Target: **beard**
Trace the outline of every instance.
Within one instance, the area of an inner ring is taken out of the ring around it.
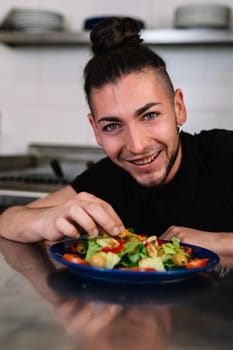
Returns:
[[[152,172],[151,177],[149,173],[145,174],[145,180],[140,176],[138,177],[134,175],[136,174],[131,174],[134,178],[136,182],[142,186],[147,187],[151,187],[160,188],[164,186],[167,182],[167,179],[174,165],[178,155],[180,147],[181,142],[179,137],[179,139],[176,147],[173,151],[169,159],[165,169],[163,173],[161,174],[159,178],[155,178]]]
[[[180,138],[179,138],[176,149],[175,149],[173,153],[172,153],[167,166],[166,169],[162,182],[160,183],[160,187],[161,186],[165,185],[166,181],[171,170],[174,165],[178,155],[181,144]]]

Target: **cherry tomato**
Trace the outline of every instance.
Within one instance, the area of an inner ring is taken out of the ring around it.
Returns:
[[[71,262],[74,263],[85,265],[89,265],[89,263],[87,261],[80,257],[75,254],[70,253],[66,253],[63,255],[63,259]]]
[[[206,258],[200,258],[198,259],[199,258],[191,260],[186,264],[186,268],[190,269],[191,268],[198,268],[204,266],[208,263],[208,259]]]

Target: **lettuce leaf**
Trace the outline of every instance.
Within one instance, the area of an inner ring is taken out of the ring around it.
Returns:
[[[97,243],[95,239],[89,239],[88,241],[88,245],[87,252],[85,258],[85,260],[89,261],[89,260],[91,256],[99,251],[101,251],[102,247],[98,244]]]
[[[139,262],[139,267],[146,268],[153,268],[157,271],[165,271],[165,268],[162,259],[159,257],[154,257],[152,258],[148,257],[143,259]]]

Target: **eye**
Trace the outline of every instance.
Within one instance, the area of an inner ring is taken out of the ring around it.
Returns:
[[[144,117],[145,120],[151,120],[155,119],[158,115],[158,113],[154,112],[149,112],[145,114]]]
[[[114,131],[120,127],[119,124],[115,123],[111,123],[111,124],[106,125],[103,127],[103,131],[105,131],[109,132]]]

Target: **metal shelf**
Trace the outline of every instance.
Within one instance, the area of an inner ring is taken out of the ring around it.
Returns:
[[[231,46],[233,43],[233,30],[217,29],[147,29],[142,31],[142,37],[145,43],[151,45],[224,45]],[[0,31],[0,42],[10,46],[47,46],[51,47],[56,46],[81,46],[90,45],[89,35],[89,31],[77,32],[73,32],[69,31],[59,32],[32,33],[22,32],[12,32]]]
[[[217,29],[162,29],[160,30],[145,30],[143,33],[144,42],[148,44],[165,45],[233,45],[233,31],[229,30]]]
[[[90,44],[89,37],[89,32],[71,32],[67,31],[61,32],[48,32],[40,33],[16,32],[12,32],[0,31],[0,42],[10,46],[71,46],[88,45]]]

